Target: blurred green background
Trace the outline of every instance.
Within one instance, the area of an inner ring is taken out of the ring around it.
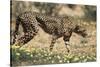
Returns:
[[[59,15],[66,15],[75,16],[82,17],[82,18],[91,20],[96,21],[96,6],[90,5],[85,5],[71,4],[62,4],[64,3],[61,4],[57,3],[53,3],[39,2],[24,1],[12,1],[11,6],[12,11],[11,9],[12,13],[11,11],[12,18],[14,18],[21,13],[27,11],[32,11],[42,13],[49,14],[54,16]]]

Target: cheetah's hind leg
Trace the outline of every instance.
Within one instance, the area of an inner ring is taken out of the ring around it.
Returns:
[[[10,37],[10,43],[11,45],[15,44],[17,38],[19,34],[18,30],[19,30],[20,21],[18,20],[16,20],[16,22],[15,31],[12,31],[11,29],[10,35],[11,39]]]
[[[23,26],[22,25],[24,34],[17,38],[19,39],[16,40],[16,44],[20,46],[22,46],[27,43],[36,36],[39,30],[38,31],[38,27],[37,29],[35,25],[33,30],[33,28],[30,23],[25,26],[28,28],[26,28]]]
[[[23,34],[25,35],[23,35],[17,39],[15,44],[21,46],[22,46],[27,43],[32,39],[33,39],[36,34],[37,33],[35,33],[32,31],[28,32]]]

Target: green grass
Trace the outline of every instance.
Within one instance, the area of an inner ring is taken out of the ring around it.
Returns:
[[[84,55],[80,54],[76,55],[68,53],[70,54],[67,53],[65,54],[60,53],[52,52],[51,52],[45,49],[40,49],[32,48],[31,50],[24,48],[19,48],[19,46],[12,46],[11,49],[11,53],[12,51],[11,56],[11,60],[12,58],[11,63],[13,65],[17,65],[15,66],[22,65],[31,65],[46,64],[56,64],[60,63],[58,64],[63,63],[72,63],[81,62],[85,62],[96,61],[96,55],[91,55],[93,56],[89,55]]]

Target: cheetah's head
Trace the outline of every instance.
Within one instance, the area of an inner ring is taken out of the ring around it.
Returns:
[[[87,37],[87,33],[85,28],[81,26],[76,26],[76,29],[75,27],[74,32],[82,36],[83,37]]]

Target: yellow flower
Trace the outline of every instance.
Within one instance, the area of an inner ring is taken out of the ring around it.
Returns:
[[[26,52],[30,52],[29,48],[28,50],[27,48]]]
[[[30,55],[30,53],[27,53],[27,55]]]
[[[62,58],[58,55],[57,58],[60,59]]]
[[[52,60],[51,63],[54,63],[54,60]]]
[[[64,61],[60,60],[58,61],[61,63]]]
[[[30,56],[31,57],[33,57],[32,53]]]
[[[25,50],[25,48],[21,48],[18,50]]]
[[[13,45],[12,48],[19,48],[21,46],[17,46]]]
[[[32,51],[35,51],[37,49],[33,48],[32,47]]]
[[[20,53],[16,53],[17,56],[20,56]]]

